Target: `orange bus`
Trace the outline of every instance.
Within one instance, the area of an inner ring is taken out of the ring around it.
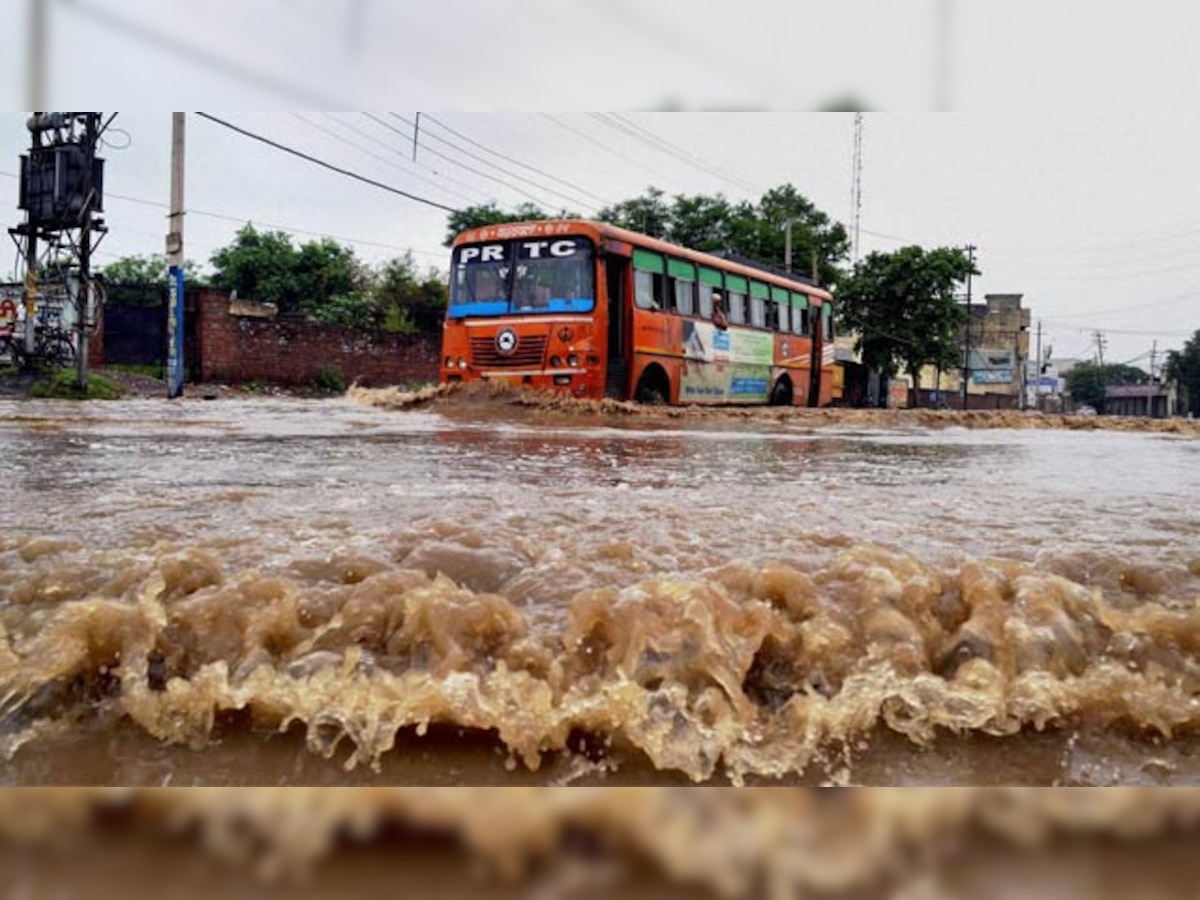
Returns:
[[[579,398],[610,398],[677,404],[756,404],[825,406],[834,398],[833,296],[820,288],[761,267],[687,249],[603,223],[580,220],[556,220],[493,225],[465,231],[455,239],[440,374],[443,384],[488,379],[567,392]]]

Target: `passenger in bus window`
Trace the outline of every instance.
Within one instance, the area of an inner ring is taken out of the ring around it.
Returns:
[[[727,330],[729,322],[724,309],[724,302],[720,291],[713,290],[712,295],[712,320],[715,326],[721,330]]]

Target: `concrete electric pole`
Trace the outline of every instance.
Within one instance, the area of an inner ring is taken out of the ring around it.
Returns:
[[[168,301],[168,397],[172,399],[180,397],[183,391],[184,361],[184,219],[184,186],[186,117],[184,112],[173,112],[172,117],[172,146],[169,229],[166,240],[169,268]]]

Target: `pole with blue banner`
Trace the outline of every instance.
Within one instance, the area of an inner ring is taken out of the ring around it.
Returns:
[[[169,229],[166,242],[169,266],[168,305],[168,343],[167,366],[168,398],[179,398],[183,392],[184,370],[184,252],[183,246],[185,113],[174,112],[172,122],[171,202],[169,217]]]
[[[184,271],[182,267],[172,265],[169,270],[168,301],[168,345],[167,366],[168,398],[173,399],[182,396],[184,376]]]

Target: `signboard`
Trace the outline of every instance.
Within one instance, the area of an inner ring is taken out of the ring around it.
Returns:
[[[971,379],[973,383],[982,385],[987,384],[1009,384],[1013,382],[1013,370],[997,369],[995,370],[973,370],[971,373]]]
[[[765,399],[768,395],[774,350],[774,336],[768,333],[736,328],[721,330],[710,323],[684,320],[682,335],[686,365],[681,380],[681,397],[693,401],[711,401]]]

